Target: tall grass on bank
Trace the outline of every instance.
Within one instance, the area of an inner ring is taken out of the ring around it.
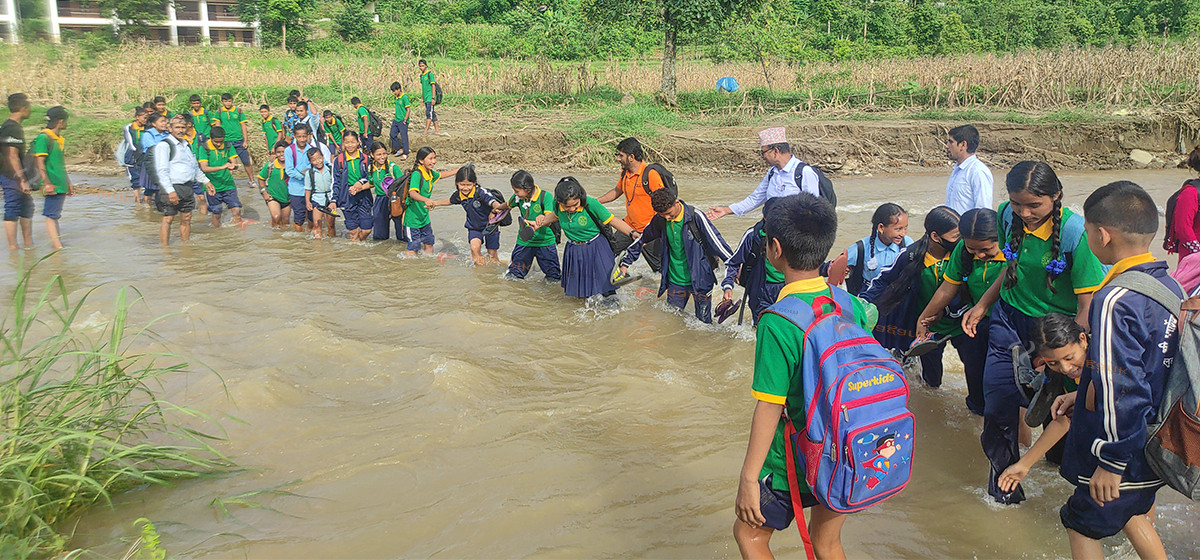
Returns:
[[[100,328],[80,328],[77,324],[88,296],[71,303],[63,279],[56,274],[40,292],[33,291],[30,272],[24,273],[13,292],[12,301],[0,323],[0,553],[0,559],[55,555],[66,547],[65,522],[91,505],[108,502],[114,494],[143,485],[157,485],[215,473],[231,467],[231,462],[209,444],[214,437],[175,422],[186,415],[191,421],[212,422],[202,414],[163,400],[158,395],[165,377],[187,372],[188,364],[178,356],[137,352],[131,347],[153,336],[147,328],[127,324],[130,302],[125,287],[117,292],[110,320]]]
[[[788,61],[713,63],[685,51],[677,68],[679,92],[710,92],[722,76],[733,76],[747,89],[771,91],[779,108],[806,109],[861,107],[954,107],[979,105],[1026,110],[1055,110],[1067,105],[1148,106],[1200,101],[1200,75],[1193,68],[1200,57],[1200,39],[1180,42],[1022,52],[792,64]],[[264,88],[318,87],[344,101],[356,95],[366,100],[389,101],[387,85],[397,79],[410,91],[417,89],[415,61],[408,57],[335,54],[301,58],[272,50],[124,45],[93,58],[75,47],[36,45],[0,46],[0,90],[29,92],[35,99],[68,105],[94,107],[127,106],[183,88],[204,90],[226,88],[250,105],[268,100]],[[581,94],[605,86],[623,93],[650,95],[660,87],[660,59],[650,58],[564,63],[523,59],[458,61],[435,60],[439,81],[449,96],[556,94]]]

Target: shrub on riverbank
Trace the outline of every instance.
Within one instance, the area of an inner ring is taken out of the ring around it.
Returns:
[[[154,337],[148,326],[128,325],[128,289],[118,290],[109,321],[95,328],[80,324],[87,295],[71,303],[63,278],[55,274],[41,291],[33,291],[27,271],[16,286],[7,314],[0,320],[0,506],[0,558],[45,557],[61,552],[69,539],[62,531],[67,521],[91,505],[109,502],[115,494],[143,485],[158,485],[215,473],[230,467],[232,463],[210,445],[214,437],[176,422],[180,415],[203,420],[202,414],[163,400],[160,396],[166,377],[188,371],[188,363],[178,356],[134,350]]]

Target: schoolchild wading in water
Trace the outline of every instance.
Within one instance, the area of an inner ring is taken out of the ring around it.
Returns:
[[[1051,312],[1073,316],[1080,325],[1086,325],[1092,294],[1098,289],[1105,275],[1101,264],[1088,247],[1082,217],[1063,207],[1063,186],[1051,167],[1043,162],[1025,161],[1016,165],[1007,175],[1006,184],[1009,200],[999,207],[999,236],[1008,265],[1005,272],[963,317],[963,330],[969,336],[976,336],[979,323],[991,312],[988,351],[983,375],[984,421],[981,443],[990,463],[989,492],[999,503],[1014,504],[1025,500],[1021,486],[1006,492],[998,484],[1001,473],[1018,460],[1019,409],[1029,404],[1014,381],[1013,370],[1014,353],[1027,352],[1032,346],[1030,333],[1035,321]]]

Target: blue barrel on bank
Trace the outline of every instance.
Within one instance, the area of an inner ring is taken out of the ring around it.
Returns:
[[[725,92],[736,92],[739,88],[739,84],[735,78],[727,76],[719,79],[716,84],[717,90]]]

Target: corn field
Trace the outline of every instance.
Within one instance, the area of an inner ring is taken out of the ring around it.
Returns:
[[[1168,44],[942,57],[794,64],[784,61],[713,63],[697,58],[680,58],[677,69],[678,91],[712,91],[719,77],[734,76],[744,88],[766,88],[794,99],[820,100],[823,106],[953,107],[983,106],[1029,110],[1052,110],[1072,105],[1143,106],[1196,103],[1200,98],[1200,74],[1194,67],[1200,56],[1200,40]],[[384,97],[389,83],[397,79],[411,92],[417,85],[414,59],[387,56],[381,58],[333,56],[298,58],[275,51],[218,48],[123,45],[90,58],[75,47],[5,46],[0,64],[0,90],[27,92],[36,100],[80,107],[128,105],[179,89],[227,88],[252,101],[263,97],[261,88],[271,86],[294,88],[317,85],[334,86],[346,99],[355,95]],[[439,82],[449,95],[577,94],[604,85],[626,94],[649,95],[660,87],[660,60],[646,58],[573,63],[521,60],[435,61]]]

